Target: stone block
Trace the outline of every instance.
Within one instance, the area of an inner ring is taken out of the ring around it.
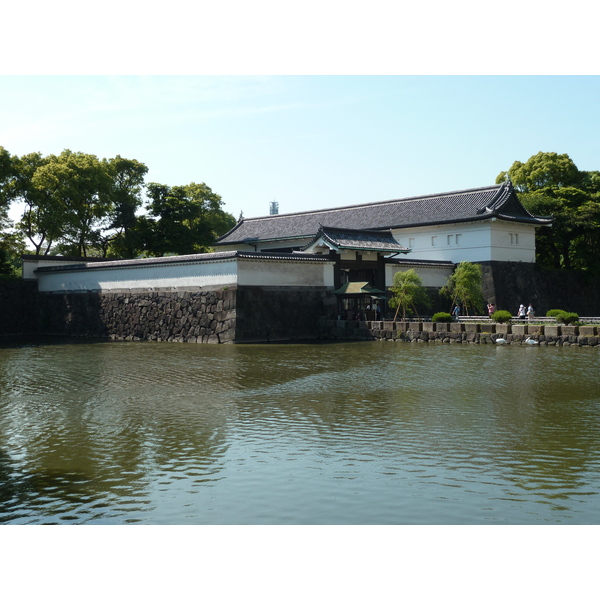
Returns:
[[[450,323],[449,326],[449,331],[455,333],[461,333],[465,331],[465,325],[462,323]]]
[[[512,334],[518,336],[523,336],[528,334],[528,325],[520,324],[513,324],[512,327]]]
[[[435,326],[435,331],[438,332],[446,332],[450,331],[450,325],[452,324],[446,323],[439,323],[439,322],[434,324]]]
[[[495,324],[495,333],[502,336],[505,336],[512,333],[512,328],[510,324]]]
[[[481,331],[481,324],[477,323],[465,323],[463,324],[464,330],[467,334],[471,334],[480,333]]]
[[[579,335],[584,336],[590,337],[591,336],[597,336],[598,334],[598,327],[594,326],[589,326],[585,325],[587,326],[580,326],[579,329]]]
[[[561,326],[561,330],[563,337],[564,335],[573,336],[577,336],[578,334],[578,327],[576,326],[568,325],[570,326],[563,325],[565,326]]]
[[[435,331],[435,324],[432,322],[424,322],[422,325],[423,327],[422,331],[427,332],[431,332]]]
[[[545,325],[544,328],[544,334],[546,338],[555,338],[561,335],[561,326],[557,325]]]

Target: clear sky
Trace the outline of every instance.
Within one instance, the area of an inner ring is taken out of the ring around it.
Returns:
[[[277,201],[281,213],[450,191],[493,184],[499,172],[508,169],[515,160],[525,161],[540,150],[568,154],[581,170],[600,170],[600,76],[109,76],[4,76],[0,77],[0,142],[12,155],[30,153],[57,154],[66,148],[108,158],[118,155],[139,160],[150,168],[146,181],[174,185],[203,181],[221,196],[229,213],[250,217],[268,214],[270,201]]]

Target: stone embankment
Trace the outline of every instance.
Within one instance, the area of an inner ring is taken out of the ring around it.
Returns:
[[[89,293],[53,294],[40,295],[39,303],[40,333],[53,335],[109,338],[117,340],[142,340],[202,343],[220,343],[233,341],[235,331],[235,291],[222,290],[207,292],[160,292],[130,293],[124,292],[93,294]]]
[[[415,342],[494,344],[499,339],[503,339],[506,344],[525,344],[528,337],[540,345],[555,346],[587,346],[600,347],[599,325],[571,326],[539,324],[526,324],[512,325],[469,323],[452,323],[373,321],[337,321],[321,319],[322,338],[326,339],[349,340],[373,340]]]

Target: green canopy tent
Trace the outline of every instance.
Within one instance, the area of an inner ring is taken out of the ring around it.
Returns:
[[[353,315],[351,319],[358,319],[370,309],[373,313],[372,318],[366,320],[374,320],[375,311],[367,307],[373,304],[372,300],[386,300],[386,295],[384,291],[374,287],[369,282],[347,282],[338,289],[333,292],[339,297],[340,313],[346,313],[346,319],[349,313]],[[382,313],[385,314],[385,307]]]

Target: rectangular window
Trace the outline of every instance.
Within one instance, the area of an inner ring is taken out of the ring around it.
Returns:
[[[408,242],[408,246],[409,248],[413,248],[414,246],[414,238],[409,238]]]
[[[450,246],[452,244],[453,238],[455,236],[451,235],[447,235],[447,245]]]
[[[434,247],[436,246],[437,240],[437,236],[432,236],[431,239],[431,246]]]
[[[511,245],[518,245],[519,243],[519,238],[518,234],[516,234],[510,233],[509,236]]]
[[[456,244],[457,246],[460,245],[460,239],[462,235],[463,234],[456,234]]]

